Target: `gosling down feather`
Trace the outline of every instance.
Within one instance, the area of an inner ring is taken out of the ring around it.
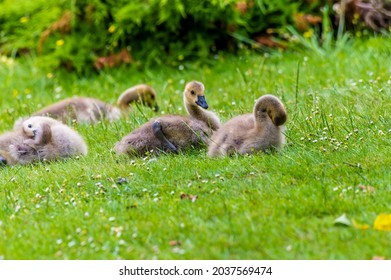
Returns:
[[[149,121],[123,138],[121,141],[117,142],[114,148],[118,154],[142,155],[152,151],[158,153],[162,151],[175,153],[181,150],[185,150],[191,147],[195,147],[206,144],[213,132],[220,127],[220,122],[218,118],[214,113],[207,111],[208,105],[205,98],[204,91],[204,85],[196,81],[192,81],[187,84],[183,93],[184,99],[184,104],[188,114],[187,116],[173,115],[167,115],[155,118]]]
[[[73,120],[79,123],[96,123],[103,119],[110,121],[114,121],[120,119],[122,115],[128,113],[131,109],[131,103],[139,102],[141,104],[152,108],[156,111],[159,109],[156,101],[156,91],[151,87],[144,84],[140,84],[128,89],[121,94],[117,101],[117,106],[108,104],[96,98],[84,97],[74,97],[65,99],[50,105],[32,114],[32,116],[48,116],[66,123]],[[22,119],[16,122],[22,122],[26,119]]]
[[[233,118],[227,122],[213,135],[209,145],[208,154],[210,157],[225,156],[235,153],[244,154],[249,154],[270,149],[279,149],[285,144],[285,137],[283,133],[284,129],[283,125],[287,119],[287,112],[282,102],[276,97],[272,95],[264,95],[256,101],[252,114],[241,115]]]

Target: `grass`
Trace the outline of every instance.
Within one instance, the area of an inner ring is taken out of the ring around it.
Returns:
[[[204,148],[177,155],[167,155],[132,159],[114,154],[111,150],[115,142],[155,114],[147,108],[135,109],[129,117],[112,124],[102,123],[92,126],[74,125],[89,144],[89,154],[85,157],[46,164],[0,168],[0,234],[0,257],[6,259],[369,259],[378,256],[391,259],[390,232],[374,230],[373,223],[378,214],[391,212],[390,136],[391,126],[389,111],[391,107],[391,41],[385,38],[374,38],[364,42],[355,42],[343,48],[320,55],[314,52],[274,53],[268,55],[246,54],[237,57],[222,55],[209,63],[184,63],[183,70],[164,67],[140,70],[135,67],[108,71],[92,77],[79,77],[65,73],[44,73],[34,67],[34,60],[18,63],[12,68],[0,63],[1,104],[0,131],[10,130],[16,119],[56,100],[74,95],[93,96],[112,103],[125,88],[144,81],[158,90],[161,113],[183,113],[182,92],[185,82],[194,79],[205,82],[208,105],[225,121],[236,115],[251,111],[256,98],[265,93],[272,93],[282,98],[288,110],[287,134],[288,144],[281,153],[209,159]],[[370,225],[369,229],[335,226],[333,221],[344,213],[358,223]],[[373,186],[374,191],[363,191],[361,186]]]

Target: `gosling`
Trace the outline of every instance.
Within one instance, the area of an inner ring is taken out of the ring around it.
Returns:
[[[133,103],[139,102],[143,105],[151,107],[157,112],[159,108],[156,101],[156,91],[151,87],[144,84],[140,84],[128,89],[121,94],[117,101],[117,106],[108,104],[98,99],[87,97],[78,97],[68,98],[48,106],[32,114],[32,116],[48,116],[67,124],[70,121],[75,121],[81,123],[93,124],[105,119],[111,122],[119,119],[131,110],[130,104]],[[18,120],[17,124],[24,121],[24,119]]]
[[[285,142],[285,137],[283,133],[285,128],[283,125],[287,119],[287,112],[282,102],[276,97],[272,95],[264,95],[256,101],[252,114],[241,115],[233,118],[226,123],[213,135],[209,145],[208,152],[208,157],[228,156],[234,153],[245,154],[251,154],[256,152],[282,148]]]
[[[184,104],[189,116],[171,115],[162,116],[151,120],[129,134],[120,141],[116,143],[114,149],[118,154],[139,155],[143,155],[149,152],[155,153],[166,152],[172,152],[176,153],[193,147],[197,147],[207,144],[212,133],[220,127],[220,120],[214,113],[207,111],[208,105],[205,98],[204,91],[204,86],[201,82],[193,81],[187,84],[183,93],[184,99]]]
[[[23,122],[22,127],[23,132],[28,138],[21,143],[11,144],[9,148],[10,154],[19,163],[24,164],[39,161],[51,161],[78,155],[87,155],[87,145],[81,136],[75,131],[61,122],[48,117],[35,116],[28,119]]]

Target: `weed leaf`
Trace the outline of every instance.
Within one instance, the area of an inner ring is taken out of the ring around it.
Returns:
[[[338,218],[334,220],[334,225],[339,226],[344,226],[348,227],[352,225],[351,221],[349,219],[346,215],[345,213],[339,217]]]
[[[366,230],[369,229],[370,226],[367,224],[361,224],[356,221],[353,218],[352,220],[352,224],[354,228],[362,230]]]

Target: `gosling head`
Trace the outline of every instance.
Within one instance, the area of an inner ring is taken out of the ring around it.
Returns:
[[[142,95],[140,98],[142,103],[147,106],[151,108],[153,108],[154,111],[157,112],[159,111],[159,107],[157,103],[156,97],[156,93],[153,91],[147,91],[140,94]]]
[[[201,82],[193,81],[187,84],[185,88],[184,94],[185,102],[190,105],[196,105],[202,107],[203,109],[207,109],[208,107],[204,94],[204,86]]]
[[[117,101],[117,105],[121,108],[126,111],[130,110],[130,104],[134,102],[139,102],[143,105],[149,106],[149,107],[154,109],[154,111],[158,112],[159,108],[156,101],[157,97],[155,90],[151,87],[145,84],[140,84],[127,89],[120,96]]]
[[[23,122],[23,130],[25,134],[29,137],[30,137],[34,138],[37,134],[39,126],[40,125],[33,120],[35,119],[29,119]]]
[[[264,95],[257,100],[254,106],[254,110],[255,114],[261,116],[267,114],[275,125],[279,126],[285,123],[287,119],[287,113],[285,108],[283,104],[276,96],[269,94],[265,95]]]

